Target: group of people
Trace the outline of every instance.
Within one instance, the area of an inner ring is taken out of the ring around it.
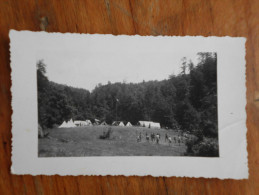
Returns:
[[[137,142],[142,142],[140,141],[144,140],[148,142],[152,142],[158,144],[161,142],[161,134],[159,133],[153,133],[153,132],[150,134],[149,135],[146,131],[146,133],[142,135],[142,132],[139,132],[139,134],[137,134]],[[172,137],[166,133],[165,132],[165,137],[164,142],[169,144],[170,146],[174,140],[174,143],[178,143],[179,145],[184,142],[183,137],[179,135],[178,136],[174,136]]]

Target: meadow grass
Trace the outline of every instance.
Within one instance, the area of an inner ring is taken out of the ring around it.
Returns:
[[[186,147],[185,143],[172,142],[170,146],[168,142],[165,142],[165,133],[172,137],[177,137],[178,133],[175,131],[170,131],[163,129],[152,129],[140,127],[125,127],[111,126],[112,132],[110,139],[102,139],[98,138],[103,134],[103,132],[108,130],[109,126],[89,126],[85,127],[63,128],[48,129],[49,134],[48,137],[44,138],[38,140],[38,157],[63,157],[98,156],[183,156],[186,151]],[[150,133],[160,133],[161,137],[159,144],[149,141],[149,142],[145,139],[146,131],[150,137]],[[137,142],[137,137],[141,132],[142,138],[141,142]]]

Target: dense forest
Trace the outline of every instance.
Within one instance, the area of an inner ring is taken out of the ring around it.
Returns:
[[[201,131],[204,136],[217,138],[217,123],[217,57],[216,53],[198,53],[199,59],[198,65],[194,66],[192,62],[183,57],[181,68],[181,73],[178,75],[171,75],[166,79],[162,81],[144,81],[140,83],[115,83],[99,84],[91,92],[87,90],[72,87],[52,82],[46,76],[47,66],[43,60],[37,61],[38,97],[38,102],[39,124],[44,128],[51,128],[60,124],[65,120],[72,118],[75,120],[84,120],[88,119],[92,120],[96,118],[109,124],[116,120],[125,121],[129,121],[134,125],[140,120],[150,120],[156,122],[160,122],[161,126],[174,129],[178,128],[183,130],[192,132],[197,130]]]

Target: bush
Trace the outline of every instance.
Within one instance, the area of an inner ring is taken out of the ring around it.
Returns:
[[[193,134],[199,139],[196,141],[201,142],[203,140],[204,134],[203,136],[203,131],[199,129],[195,130],[194,129]]]
[[[186,150],[186,155],[193,155],[194,153],[192,149],[192,147],[196,144],[194,143],[198,142],[193,139],[190,139],[186,141],[187,151]]]
[[[219,156],[219,152],[218,141],[217,139],[212,139],[213,138],[209,139],[205,139],[197,144],[192,148],[196,156],[201,156],[214,157]]]
[[[53,124],[52,128],[58,128],[60,126],[57,124]]]
[[[193,139],[189,140],[186,142],[187,150],[185,154],[185,155],[196,156],[212,157],[216,157],[219,156],[219,152],[218,141],[217,139],[209,138],[203,138],[201,142],[199,138],[197,139]]]
[[[99,136],[100,139],[110,139],[111,137],[112,132],[112,128],[110,126],[107,131],[104,131],[102,135]]]

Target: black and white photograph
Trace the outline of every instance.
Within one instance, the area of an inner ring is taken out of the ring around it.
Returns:
[[[10,38],[12,89],[12,163],[11,172],[17,174],[103,175],[174,176],[232,178],[244,178],[248,176],[246,141],[245,82],[245,39],[228,37],[196,37],[105,35],[95,34],[52,33],[23,31],[10,31]]]
[[[109,45],[101,45],[100,50],[90,45],[81,50],[77,49],[69,53],[67,49],[59,48],[54,52],[42,52],[42,57],[36,61],[37,71],[38,119],[38,157],[69,157],[92,156],[184,156],[219,157],[217,106],[217,52],[202,52],[192,53],[176,52],[159,48],[149,49],[150,45],[141,44],[137,49],[129,42],[125,51],[125,45],[117,46],[113,48]]]

